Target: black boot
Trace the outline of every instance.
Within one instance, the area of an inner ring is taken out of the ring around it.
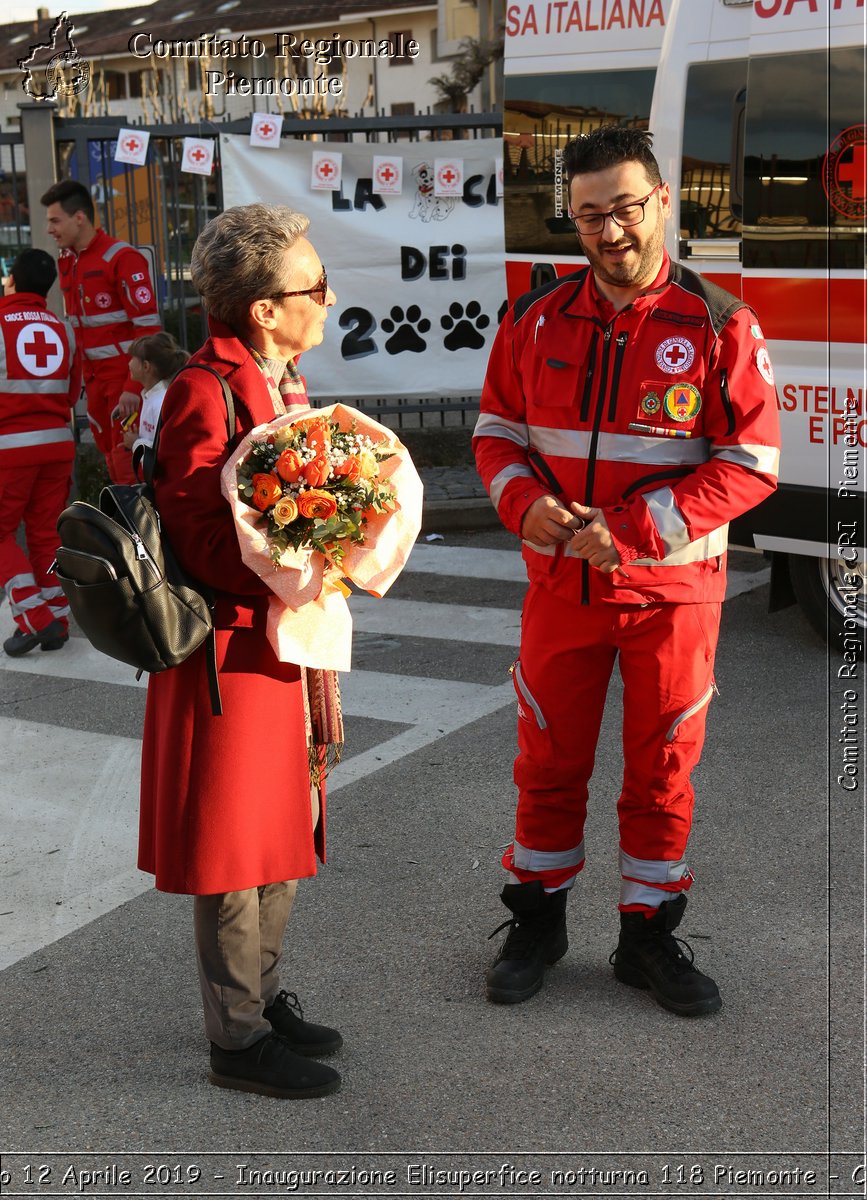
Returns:
[[[239,1051],[227,1051],[211,1043],[209,1081],[216,1086],[282,1098],[307,1098],[323,1096],[338,1091],[341,1082],[339,1074],[331,1068],[293,1052],[285,1038],[272,1032],[250,1047]]]
[[[500,898],[515,916],[496,929],[491,937],[509,925],[510,931],[494,963],[486,973],[486,993],[489,1000],[498,1003],[516,1003],[526,1000],[541,988],[546,967],[562,958],[568,947],[565,914],[568,892],[566,888],[547,894],[540,881],[530,883],[505,885]]]
[[[329,1055],[340,1049],[343,1043],[342,1035],[335,1030],[325,1026],[306,1021],[297,994],[281,990],[272,1003],[264,1009],[263,1015],[275,1031],[285,1039],[293,1052],[300,1055],[316,1057]]]
[[[695,1016],[717,1011],[723,1004],[715,982],[695,968],[692,950],[687,943],[674,937],[671,931],[679,925],[687,903],[686,896],[682,894],[677,899],[664,902],[654,917],[648,918],[642,912],[621,914],[621,931],[618,945],[610,959],[617,979],[634,987],[650,989],[657,1002],[668,1010],[684,1016]]]

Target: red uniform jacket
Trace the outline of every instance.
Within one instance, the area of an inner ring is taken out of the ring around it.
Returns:
[[[661,601],[708,602],[724,598],[727,523],[765,498],[776,486],[779,455],[779,424],[772,370],[757,317],[743,302],[666,257],[653,286],[618,313],[599,294],[589,267],[521,297],[502,322],[490,358],[474,440],[478,469],[505,526],[519,535],[524,513],[540,496],[551,493],[601,509],[625,569],[604,575],[563,547],[523,546],[530,578],[575,601],[638,604]]]
[[[178,560],[193,576],[217,590],[217,649],[223,716],[212,716],[202,649],[178,667],[150,678],[143,740],[139,867],[154,874],[160,890],[197,894],[222,893],[315,874],[317,852],[324,861],[324,807],[315,835],[312,827],[305,724],[299,667],[278,662],[265,634],[269,588],[242,562],[232,515],[220,489],[220,473],[228,454],[225,407],[218,381],[204,371],[185,370],[170,385],[163,403],[155,492],[163,527]],[[224,326],[212,321],[210,339],[192,359],[214,366],[227,380],[234,395],[239,436],[274,418],[273,404],[260,371],[244,345]]]
[[[81,391],[81,374],[75,350],[75,338],[68,325],[48,309],[44,298],[36,294],[16,293],[0,298],[0,463],[5,466],[71,461],[74,456],[74,442],[70,423],[71,411]]]
[[[88,246],[77,254],[69,250],[62,252],[58,260],[59,280],[69,320],[76,332],[83,361],[85,380],[104,371],[114,375],[127,368],[129,345],[138,337],[159,332],[161,327],[157,304],[146,258],[135,248],[98,230]],[[120,389],[139,393],[141,386],[128,377]]]

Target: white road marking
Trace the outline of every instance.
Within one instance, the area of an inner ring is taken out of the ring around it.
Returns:
[[[507,550],[479,549],[467,547],[420,543],[416,543],[404,570],[410,572],[453,576],[497,581],[527,583],[526,569],[520,552]]]
[[[514,647],[518,645],[520,634],[520,611],[515,609],[483,608],[440,603],[392,599],[388,597],[381,600],[365,595],[353,595],[350,604],[354,629],[367,633],[393,634],[398,636],[430,638],[446,641]]]

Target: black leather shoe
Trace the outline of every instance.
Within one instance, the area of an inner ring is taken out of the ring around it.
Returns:
[[[58,650],[68,641],[68,632],[60,620],[55,620],[38,632],[32,633],[17,629],[13,635],[4,641],[3,648],[6,654],[12,657],[19,657],[25,655],[37,646],[44,650]]]
[[[688,943],[673,936],[671,931],[680,924],[686,905],[686,896],[681,894],[677,899],[661,904],[657,913],[648,919],[642,912],[621,914],[621,931],[618,945],[610,959],[617,979],[633,987],[649,989],[659,1004],[678,1015],[695,1016],[713,1013],[721,1008],[722,1000],[715,982],[695,967],[693,953]]]
[[[502,901],[515,915],[493,932],[492,936],[508,926],[510,931],[494,963],[486,973],[486,996],[494,1003],[519,1003],[531,997],[541,988],[546,967],[561,959],[568,949],[565,912],[569,889],[546,893],[540,881],[530,883],[505,885],[501,894]]]
[[[330,1055],[338,1050],[343,1044],[342,1036],[336,1030],[304,1020],[301,1006],[296,994],[284,990],[279,992],[272,1003],[264,1009],[264,1017],[271,1024],[274,1031],[282,1036],[296,1054],[313,1057]]]
[[[286,1099],[319,1097],[335,1092],[340,1088],[341,1076],[330,1067],[314,1062],[293,1052],[286,1040],[276,1033],[272,1033],[242,1051],[227,1051],[211,1043],[209,1081],[216,1086]]]

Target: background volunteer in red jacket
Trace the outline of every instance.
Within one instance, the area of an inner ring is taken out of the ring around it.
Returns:
[[[520,1002],[538,991],[546,968],[567,952],[566,897],[584,863],[584,831],[588,792],[605,699],[616,658],[623,681],[624,781],[618,803],[620,838],[620,939],[611,960],[618,980],[650,991],[661,1005],[684,1016],[713,1012],[722,1005],[717,985],[686,958],[672,932],[681,920],[693,877],[685,858],[694,805],[690,777],[702,749],[725,581],[727,523],[765,498],[776,486],[780,436],[772,368],[757,316],[740,301],[667,258],[663,224],[671,214],[670,199],[645,132],[605,126],[568,144],[564,152],[571,211],[589,266],[520,298],[502,323],[490,358],[474,442],[478,468],[506,527],[522,537],[530,582],[523,612],[520,657],[512,670],[519,702],[516,835],[502,862],[512,876],[501,897],[513,914],[510,932],[486,978],[488,998],[503,1003]]]
[[[133,247],[94,228],[94,204],[86,187],[74,180],[64,180],[52,186],[40,199],[47,208],[47,227],[61,251],[57,265],[68,318],[75,331],[81,356],[88,417],[97,447],[104,456],[113,482],[136,483],[130,450],[124,446],[120,420],[138,409],[141,386],[129,376],[129,346],[137,337],[158,332],[161,327],[153,285],[145,256]]]
[[[159,890],[193,895],[197,958],[213,1084],[287,1098],[325,1095],[340,1086],[338,1072],[307,1057],[332,1053],[343,1042],[337,1031],[302,1020],[294,993],[279,990],[278,971],[285,930],[298,879],[316,874],[316,854],[324,858],[324,790],[311,787],[304,691],[300,667],[278,661],[266,635],[269,588],[242,560],[231,510],[221,493],[220,472],[229,454],[225,403],[218,379],[190,365],[173,379],[163,401],[155,491],[163,528],[182,567],[216,593],[216,645],[223,715],[212,715],[204,648],[176,668],[150,677],[143,740],[139,868],[154,874]],[[308,219],[286,208],[256,204],[224,211],[204,228],[193,250],[190,274],[209,311],[210,337],[190,361],[210,366],[224,376],[234,396],[239,437],[294,406],[308,407],[305,385],[294,364],[301,353],[321,343],[328,308],[335,302],[318,255],[305,236]]]
[[[38,249],[22,251],[13,262],[0,305],[0,584],[5,590],[17,628],[4,642],[5,653],[16,658],[39,646],[43,650],[59,650],[68,639],[68,606],[63,592],[49,570],[59,543],[56,520],[68,501],[74,452],[70,413],[80,394],[81,382],[73,334],[67,324],[47,309],[45,299],[58,274],[51,256]],[[23,521],[28,553],[18,545],[16,534]]]

